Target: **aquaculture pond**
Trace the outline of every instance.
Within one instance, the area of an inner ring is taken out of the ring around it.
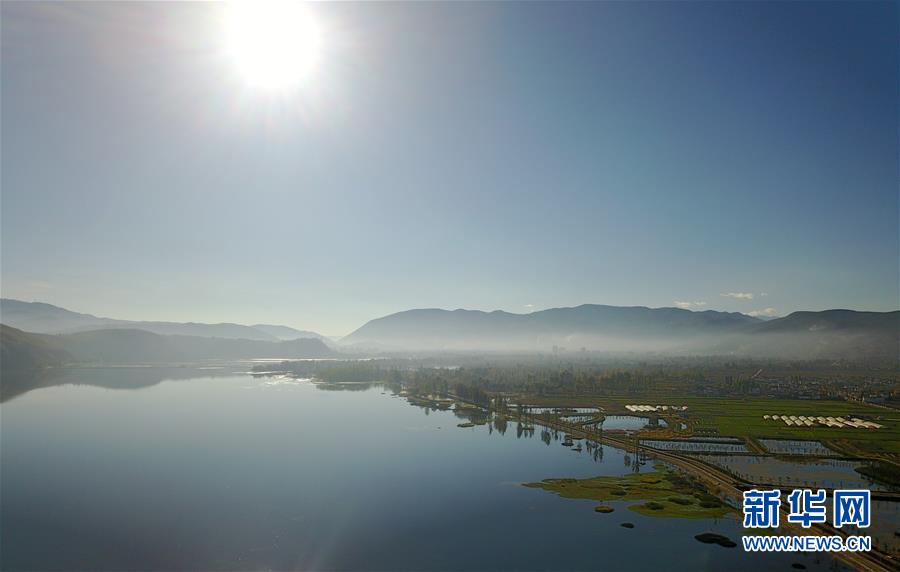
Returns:
[[[738,442],[716,442],[697,440],[661,440],[643,439],[640,443],[657,449],[675,451],[687,453],[750,453],[745,444]]]
[[[619,430],[634,431],[642,429],[650,425],[650,417],[626,415],[608,415],[604,420],[602,426],[603,430]],[[667,427],[666,420],[659,418],[657,427]]]
[[[841,455],[825,446],[820,441],[808,440],[759,439],[759,441],[768,452],[775,454],[786,455],[832,457],[841,456]]]
[[[704,437],[692,438],[677,438],[672,440],[676,441],[680,440],[685,441],[698,441],[714,443],[743,443],[743,440],[733,437],[725,437],[703,436]]]
[[[857,472],[856,468],[862,466],[865,462],[836,459],[800,460],[788,460],[772,457],[753,455],[697,455],[698,459],[723,467],[736,476],[755,483],[777,486],[840,488],[868,488],[872,490],[888,490],[892,487],[874,481]]]
[[[593,407],[542,407],[522,405],[521,407],[527,407],[527,413],[535,415],[548,413],[565,415],[584,414],[595,414],[599,413],[599,408]],[[513,403],[512,406],[520,407],[514,404]]]
[[[657,470],[623,451],[605,446],[564,447],[547,431],[497,419],[462,429],[455,411],[413,406],[377,385],[326,386],[284,377],[256,377],[223,369],[133,368],[71,370],[33,385],[21,381],[0,406],[0,450],[3,474],[0,483],[0,567],[4,570],[618,570],[790,570],[795,562],[811,570],[833,570],[834,559],[822,555],[756,554],[694,539],[709,532],[739,541],[743,529],[734,512],[715,518],[663,518],[627,508],[638,500],[604,500],[613,512],[597,512],[597,500],[571,498],[523,485],[555,478],[619,478]]]
[[[570,423],[586,423],[595,421],[599,419],[599,413],[594,415],[562,415],[561,418],[563,420]]]
[[[848,527],[848,534],[868,535],[872,537],[875,546],[884,552],[888,552],[900,557],[900,508],[900,502],[875,499],[871,502],[872,519],[869,528],[861,529],[854,527]]]

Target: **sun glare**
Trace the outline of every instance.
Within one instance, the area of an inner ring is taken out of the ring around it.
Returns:
[[[321,43],[320,30],[306,2],[279,0],[237,0],[229,3],[226,24],[226,48],[243,79],[252,87],[272,91],[284,91],[298,87],[311,76],[316,67]]]

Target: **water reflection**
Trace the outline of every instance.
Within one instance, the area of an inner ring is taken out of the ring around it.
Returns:
[[[589,501],[562,499],[519,484],[560,476],[576,478],[623,474],[645,462],[629,453],[581,439],[580,453],[560,445],[561,434],[508,417],[490,418],[473,410],[427,407],[428,416],[377,385],[327,388],[304,381],[270,384],[282,380],[195,370],[190,381],[163,367],[155,370],[76,370],[65,382],[24,393],[2,404],[0,511],[3,569],[179,570],[318,569],[341,570],[431,569],[452,570],[664,569],[669,570],[785,568],[802,561],[809,569],[828,569],[831,560],[799,555],[752,555],[695,542],[695,534],[712,531],[734,538],[741,532],[738,520],[657,519],[630,512],[622,500],[612,515],[596,515]],[[467,430],[455,427],[461,418],[482,421]],[[633,531],[620,526],[623,519],[636,525]],[[138,391],[110,391],[106,388],[142,388]],[[646,550],[646,538],[653,538],[654,550]]]
[[[4,372],[0,389],[0,403],[9,401],[36,389],[55,387],[65,385],[82,385],[121,390],[135,390],[150,387],[168,380],[183,380],[218,377],[233,375],[236,368],[231,366],[218,365],[216,366],[186,367],[172,366],[168,367],[133,366],[107,367],[53,368],[21,372]]]

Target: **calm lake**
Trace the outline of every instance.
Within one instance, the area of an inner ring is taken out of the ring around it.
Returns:
[[[632,470],[623,451],[604,446],[600,459],[540,439],[540,431],[518,437],[513,422],[504,434],[484,426],[458,428],[459,419],[450,411],[424,411],[378,386],[356,391],[324,390],[311,382],[259,377],[217,369],[118,368],[69,370],[39,384],[47,386],[10,395],[0,407],[2,458],[2,569],[257,570],[792,570],[791,563],[801,563],[809,569],[834,570],[835,562],[826,556],[757,554],[697,542],[693,535],[715,531],[739,542],[742,530],[736,516],[712,521],[643,517],[619,501],[610,515],[593,512],[594,501],[565,499],[520,483],[549,478],[623,474]],[[636,524],[633,530],[619,526],[626,521]]]

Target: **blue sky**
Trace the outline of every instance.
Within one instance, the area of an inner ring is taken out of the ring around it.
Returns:
[[[348,333],[371,318],[417,306],[519,311],[588,303],[665,306],[775,313],[832,308],[892,310],[900,306],[900,234],[898,224],[898,10],[896,2],[654,3],[337,3],[312,6],[324,38],[318,64],[303,86],[289,93],[263,93],[246,86],[221,48],[223,6],[204,3],[2,3],[2,288],[3,296],[46,301],[81,311],[121,318],[282,323],[334,335]]]

